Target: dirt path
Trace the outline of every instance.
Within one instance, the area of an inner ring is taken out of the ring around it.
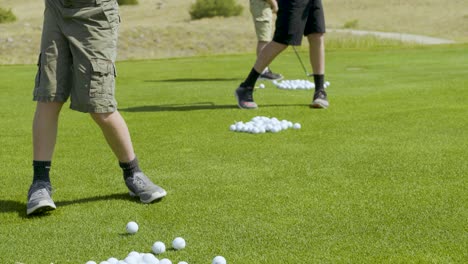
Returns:
[[[366,31],[362,30],[342,29],[329,29],[328,32],[349,33],[355,35],[372,35],[377,36],[381,38],[385,38],[399,40],[405,42],[410,42],[429,45],[442,44],[450,44],[455,43],[455,41],[446,39],[436,38],[426,36],[410,34],[390,32]]]

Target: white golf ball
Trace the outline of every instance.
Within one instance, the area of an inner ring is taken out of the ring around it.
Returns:
[[[110,263],[106,261],[102,261],[98,264],[110,264]]]
[[[117,264],[119,260],[116,258],[112,257],[108,259],[107,262],[109,262],[111,264]]]
[[[136,251],[131,251],[127,256],[133,257],[137,258],[140,257],[140,253]]]
[[[177,237],[173,240],[172,244],[173,248],[177,250],[180,250],[185,248],[186,244],[185,240],[181,237]]]
[[[127,256],[124,260],[127,264],[137,264],[139,263],[139,259],[135,257],[131,256]]]
[[[227,263],[225,258],[221,256],[217,256],[213,259],[212,264],[225,264]]]
[[[159,261],[154,255],[150,253],[147,253],[143,255],[142,259],[145,264],[158,264],[159,262]]]
[[[87,264],[98,264],[94,261],[89,261],[87,262],[85,263]]]
[[[177,263],[179,264],[188,264],[188,263],[184,261],[180,261],[180,262]]]
[[[277,126],[275,126],[273,127],[272,128],[270,131],[273,133],[276,133],[280,131],[280,127],[279,129]]]
[[[294,129],[301,129],[301,124],[299,123],[295,123],[293,126]]]
[[[230,126],[230,131],[236,131],[236,124],[235,126],[234,124]]]
[[[172,261],[166,258],[162,259],[159,261],[159,264],[172,264]]]
[[[156,241],[153,245],[152,247],[152,251],[156,254],[160,254],[165,252],[166,248],[164,243],[160,241]]]
[[[133,221],[127,223],[126,228],[127,233],[131,234],[135,234],[138,230],[138,228],[139,228],[137,223]]]
[[[265,87],[265,86],[262,82],[259,86],[259,88],[264,89]]]

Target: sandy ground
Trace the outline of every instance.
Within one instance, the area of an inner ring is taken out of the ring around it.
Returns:
[[[140,4],[136,6],[127,6],[121,7],[122,23],[120,29],[118,60],[178,57],[188,56],[254,52],[256,43],[254,31],[250,13],[247,7],[247,1],[238,1],[246,7],[241,17],[227,18],[216,18],[191,21],[188,11],[191,1],[187,0],[140,0]],[[44,0],[0,0],[0,7],[12,7],[12,11],[18,16],[18,22],[7,24],[0,24],[0,64],[31,64],[36,62],[39,50],[42,25],[42,14],[44,7]],[[348,30],[340,29],[343,23],[351,19],[358,18],[360,26],[367,27],[365,13],[368,8],[378,8],[374,5],[367,5],[363,8],[354,6],[347,8],[349,12],[342,13],[344,8],[336,3],[344,0],[336,1],[324,0],[327,13],[327,27],[337,29],[328,29],[329,34],[338,34],[346,32],[356,35],[370,35],[423,44],[435,44],[452,43],[452,40],[415,34],[399,33],[401,27],[403,33],[405,28],[398,24],[395,28],[389,28],[384,19],[381,23],[375,23],[375,31],[358,30],[352,29]],[[402,12],[409,12],[408,8],[404,8],[404,2],[395,7]],[[385,32],[381,29],[388,29],[393,32]],[[415,17],[420,13],[414,13],[411,17]],[[455,12],[455,5],[450,13]],[[433,21],[428,25],[437,23]]]

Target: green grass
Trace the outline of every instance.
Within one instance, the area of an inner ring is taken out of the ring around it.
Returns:
[[[253,63],[254,55],[195,57],[175,59],[119,62],[117,97],[121,112],[129,125],[136,151],[145,172],[168,191],[168,196],[160,203],[143,205],[128,197],[117,163],[99,131],[89,116],[64,108],[60,119],[58,141],[53,162],[52,179],[57,210],[47,216],[28,218],[25,214],[26,195],[31,179],[31,124],[34,107],[31,97],[35,68],[31,65],[0,66],[0,141],[3,164],[0,199],[0,263],[84,263],[89,260],[101,261],[111,257],[123,258],[131,251],[149,252],[153,243],[158,239],[168,244],[179,235],[187,240],[186,250],[163,253],[174,262],[209,263],[215,255],[224,255],[229,263],[467,263],[467,237],[468,108],[468,77],[468,45],[405,48],[331,49],[327,51],[327,78],[331,83],[329,94],[331,106],[329,110],[312,110],[307,107],[312,92],[280,90],[265,82],[267,88],[254,93],[260,109],[252,111],[239,110],[235,105],[233,90],[245,76]],[[230,132],[228,126],[236,121],[247,121],[259,114],[302,123],[302,129],[259,135]],[[279,56],[271,67],[291,79],[303,79],[302,68],[290,49]],[[140,231],[132,236],[125,235],[125,224],[133,220],[140,224]]]

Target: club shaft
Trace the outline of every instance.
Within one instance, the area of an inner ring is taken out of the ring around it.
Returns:
[[[311,76],[308,73],[306,68],[303,62],[302,61],[301,56],[300,58],[299,54],[296,49],[295,46],[292,46],[293,49],[303,69],[306,75],[307,76]]]

